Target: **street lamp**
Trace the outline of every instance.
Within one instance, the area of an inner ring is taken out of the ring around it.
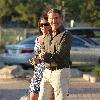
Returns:
[[[70,22],[70,27],[74,27],[74,21],[73,18]]]

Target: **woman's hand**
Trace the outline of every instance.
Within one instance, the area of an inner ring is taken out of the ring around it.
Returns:
[[[39,58],[42,60],[44,56],[45,52],[45,50],[43,49],[41,49],[41,53],[39,54]]]
[[[39,63],[39,59],[35,58],[30,58],[29,61],[31,65],[34,65]]]

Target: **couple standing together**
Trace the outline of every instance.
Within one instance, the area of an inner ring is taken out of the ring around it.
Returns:
[[[35,43],[35,48],[34,46],[35,53],[35,57],[33,60],[29,60],[32,65],[33,63],[34,67],[34,74],[32,80],[31,78],[30,93],[30,100],[67,100],[67,91],[68,85],[67,87],[68,81],[68,70],[70,62],[70,58],[71,40],[71,33],[65,30],[63,24],[63,19],[60,10],[56,9],[50,9],[47,13],[47,17],[41,17],[39,21],[39,28],[40,36],[36,38]]]

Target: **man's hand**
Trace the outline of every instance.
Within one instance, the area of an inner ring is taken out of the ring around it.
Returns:
[[[49,63],[51,63],[53,60],[53,55],[50,53],[46,53],[48,52],[45,53],[43,59],[44,57],[44,62]]]

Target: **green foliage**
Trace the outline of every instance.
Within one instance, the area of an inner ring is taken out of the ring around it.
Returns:
[[[99,1],[97,0],[0,0],[0,24],[7,19],[11,20],[12,21],[23,22],[27,24],[25,25],[31,25],[35,27],[36,26],[37,26],[38,19],[39,19],[43,11],[52,7],[58,8],[61,9],[65,19],[65,21],[70,21],[71,19],[75,19],[74,20],[79,22],[83,21],[84,22],[88,22],[92,24],[94,26],[100,26],[100,20],[99,22],[100,16],[100,10],[99,12],[100,8],[99,5],[97,5],[96,1]]]
[[[66,17],[67,15],[66,20],[69,20],[74,19],[75,21],[79,21],[80,19],[81,5],[82,7],[83,1],[84,0],[66,0],[65,3],[65,8],[64,6],[66,13]]]
[[[81,5],[81,14],[80,12],[81,16],[80,14],[81,20],[81,21],[85,22],[89,22],[93,25],[91,26],[99,26],[100,20],[99,21],[100,15],[99,9],[96,9],[97,4],[96,6],[95,2],[98,0],[85,0],[83,3],[83,5]]]
[[[91,74],[96,77],[100,77],[100,66],[95,66],[95,68],[93,69]]]
[[[86,64],[79,66],[78,69],[83,72],[91,72],[93,68],[93,66]]]

